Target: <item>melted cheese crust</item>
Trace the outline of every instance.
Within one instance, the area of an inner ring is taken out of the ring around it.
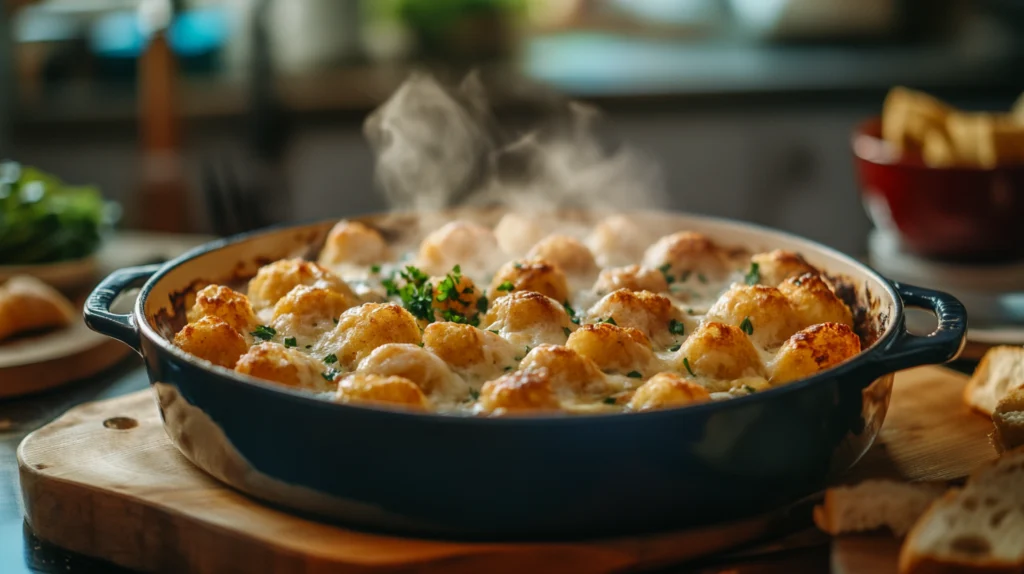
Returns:
[[[597,225],[587,241],[542,228],[527,217],[505,218],[496,230],[457,220],[430,231],[409,253],[397,253],[374,228],[356,222],[339,221],[317,263],[281,260],[262,267],[244,292],[213,284],[200,290],[174,343],[203,360],[269,381],[305,389],[340,402],[490,416],[519,416],[560,410],[574,413],[631,412],[680,407],[755,393],[815,374],[859,354],[862,341],[852,329],[852,314],[828,279],[798,254],[779,250],[752,255],[721,247],[709,238],[684,229],[646,239],[626,216],[616,215]]]

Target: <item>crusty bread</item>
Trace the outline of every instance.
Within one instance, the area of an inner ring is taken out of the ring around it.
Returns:
[[[968,405],[988,415],[992,415],[1000,399],[1013,389],[1024,387],[1024,347],[1008,346],[999,346],[991,349],[986,353],[964,390],[964,399]]]
[[[935,499],[939,497],[945,489],[942,485],[920,483],[915,484],[884,480],[867,480],[856,485],[831,488],[826,491],[824,502],[814,509],[813,516],[816,525],[822,530],[833,535],[887,528],[900,538],[907,533],[915,522]]]
[[[1011,391],[998,402],[992,416],[995,429],[992,436],[994,445],[999,452],[1010,450],[1017,447],[1024,446],[1024,388],[1019,388]]]
[[[39,280],[29,276],[15,276],[0,286],[0,341],[20,333],[56,327],[63,327],[74,321],[78,314],[67,299],[53,288]]]
[[[975,471],[962,489],[952,489],[934,503],[913,527],[903,545],[900,556],[900,574],[926,574],[950,572],[977,573],[1024,573],[1024,447],[1005,453],[999,460],[984,465]]]

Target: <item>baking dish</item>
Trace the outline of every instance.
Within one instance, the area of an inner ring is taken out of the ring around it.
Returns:
[[[809,378],[749,396],[675,409],[631,414],[489,418],[394,411],[332,403],[298,391],[211,366],[175,347],[169,340],[183,322],[185,294],[207,281],[249,278],[262,263],[317,253],[334,221],[274,229],[211,242],[163,265],[123,269],[108,276],[88,298],[84,315],[90,327],[128,344],[143,356],[170,439],[187,458],[214,477],[250,495],[294,511],[365,528],[425,536],[483,539],[543,539],[617,535],[702,525],[770,511],[812,494],[859,459],[872,443],[885,417],[895,370],[956,358],[964,343],[966,312],[955,298],[937,291],[891,283],[852,258],[807,240],[749,224],[692,215],[647,214],[675,227],[700,232],[721,243],[757,251],[779,248],[799,252],[812,264],[842,278],[856,291],[877,331],[873,343],[853,359]],[[391,237],[440,214],[390,214],[359,219]],[[928,336],[910,335],[904,326],[904,306],[928,309],[938,317],[937,329]],[[108,309],[118,294],[141,286],[132,314],[114,314]],[[439,218],[468,217],[493,225],[502,210],[462,210]],[[575,225],[598,214],[574,213]]]

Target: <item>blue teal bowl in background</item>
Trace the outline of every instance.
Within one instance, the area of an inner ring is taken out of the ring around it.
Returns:
[[[184,321],[184,294],[208,282],[243,280],[265,263],[285,257],[316,255],[334,221],[263,231],[209,243],[163,265],[125,269],[108,276],[89,297],[84,317],[91,328],[127,343],[144,358],[169,437],[190,461],[216,478],[259,499],[306,515],[367,529],[421,536],[469,539],[566,539],[633,534],[706,525],[772,511],[814,494],[857,461],[871,445],[886,415],[895,370],[954,359],[962,349],[966,327],[966,311],[955,298],[937,291],[891,283],[854,259],[813,242],[753,225],[698,216],[645,213],[665,226],[702,232],[721,244],[755,252],[779,248],[800,252],[812,264],[844,278],[862,306],[862,318],[875,330],[861,355],[810,378],[740,398],[666,410],[628,414],[491,418],[405,412],[332,403],[302,392],[245,376],[189,356],[170,342]],[[360,218],[390,237],[418,227],[423,215],[395,214]],[[937,329],[928,336],[909,335],[904,325],[904,306],[928,309],[938,317]],[[132,314],[114,314],[109,306],[121,292],[141,286]],[[493,225],[501,210],[461,210],[457,215]],[[576,213],[577,219],[596,218],[598,214]]]

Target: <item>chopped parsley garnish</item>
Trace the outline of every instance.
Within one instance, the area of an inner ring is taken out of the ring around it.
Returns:
[[[749,385],[744,385],[744,389],[749,393],[752,393],[756,392],[756,389],[755,389]]]
[[[513,370],[516,367],[512,366],[508,366],[504,367],[505,372]]]
[[[461,292],[463,294],[469,294],[473,293],[473,289],[474,288],[466,286]]]
[[[627,377],[632,378],[642,378],[642,374],[639,372],[634,370],[626,374]]]
[[[603,404],[608,405],[613,405],[617,404],[617,400],[616,397],[608,396],[610,397],[606,397],[602,400]]]
[[[432,304],[434,296],[433,291],[433,286],[429,283],[427,275],[414,266],[408,265],[398,274],[406,283],[399,288],[394,278],[383,280],[382,284],[386,289],[389,296],[399,296],[405,308],[418,319],[429,321],[433,321],[433,313]]]
[[[693,314],[694,316],[694,310],[691,308],[687,308],[686,311],[687,314],[692,316]]]
[[[425,346],[425,343],[422,341],[421,340],[418,344],[418,346],[422,348],[423,347]]]
[[[681,322],[675,319],[671,319],[669,323],[668,328],[670,333],[676,335],[683,335],[685,331],[685,325]]]
[[[667,283],[671,285],[671,284],[675,282],[675,277],[668,272],[671,268],[671,263],[666,263],[664,264],[657,268],[662,274]]]
[[[322,373],[321,374],[322,378],[329,382],[333,382],[334,380],[340,373],[336,370],[332,368]]]
[[[677,351],[681,348],[681,344],[677,344],[669,348],[670,353],[671,352],[675,352]]]
[[[381,269],[381,267],[382,266],[374,264],[376,265],[371,265],[370,268],[371,273],[376,274],[380,273]]]
[[[522,263],[517,261],[517,262],[514,263],[514,268],[517,269],[517,270],[522,269]]]
[[[688,373],[692,376],[696,377],[696,376],[691,367],[689,361],[687,357],[683,357],[683,364]]]
[[[739,326],[741,330],[749,336],[753,334],[754,328],[751,321],[749,317],[745,317]]]
[[[532,348],[528,345],[526,345],[525,348],[525,353],[528,354],[530,353],[531,349]]]
[[[479,392],[473,389],[469,389],[469,397],[471,401],[476,401],[479,397]]]
[[[477,301],[476,306],[479,313],[486,313],[488,306],[488,301],[487,297],[482,295]]]
[[[312,349],[312,345],[305,345],[305,348],[308,349]]]
[[[333,318],[333,322],[336,326],[339,322],[339,319],[337,318]]]
[[[705,285],[708,281],[707,277],[702,273],[698,273],[697,276],[699,282]]]
[[[500,331],[498,330],[492,329],[488,331],[500,336]]]
[[[614,318],[612,317],[602,319],[598,319],[595,324],[607,323],[605,324],[610,324],[614,326],[618,326]]]
[[[510,281],[505,281],[497,286],[496,290],[510,292],[514,290],[514,284]]]
[[[253,337],[261,339],[265,341],[269,341],[276,335],[276,331],[273,327],[262,325],[258,325],[253,332],[250,333]]]
[[[563,302],[563,306],[566,312],[570,318],[571,322],[578,325],[580,324],[580,318],[576,316],[576,312],[571,305],[568,300]]]
[[[328,355],[323,358],[323,362],[326,364],[332,364],[337,363],[338,359],[337,355],[332,353]]]
[[[759,267],[759,263],[755,262],[752,262],[749,270],[745,276],[745,283],[748,285],[754,285],[759,283],[761,279]]]
[[[437,286],[434,299],[438,302],[443,302],[450,299],[457,304],[466,304],[459,299],[458,285],[461,281],[461,269],[459,265],[455,265],[450,273],[445,276]],[[467,287],[468,292],[472,292],[472,288]]]
[[[399,295],[399,289],[394,279],[392,278],[382,279],[381,282],[382,286],[386,288],[386,294],[389,296],[394,296]]]
[[[567,327],[563,327],[563,331],[567,338],[568,337],[571,335],[571,329]]]
[[[688,280],[692,273],[692,271],[690,270],[685,270],[681,275],[679,279],[682,283]]]
[[[295,337],[289,337],[284,340],[284,345],[289,348],[296,347],[297,345],[297,341]]]

